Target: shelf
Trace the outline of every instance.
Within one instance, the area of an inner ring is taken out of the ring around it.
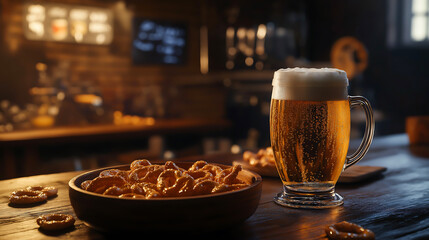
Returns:
[[[163,135],[198,132],[202,134],[209,132],[214,132],[227,129],[231,125],[229,121],[222,119],[165,119],[156,121],[153,125],[115,125],[111,124],[82,126],[58,127],[44,129],[40,129],[17,131],[0,134],[0,145],[5,145],[36,144],[65,142],[70,143],[74,143],[94,141],[115,140],[149,136],[152,135]]]

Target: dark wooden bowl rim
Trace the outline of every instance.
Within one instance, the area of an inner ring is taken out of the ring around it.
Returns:
[[[262,177],[258,174],[254,172],[244,169],[242,171],[243,173],[248,174],[252,177],[252,183],[248,186],[237,190],[219,193],[205,195],[201,195],[185,197],[173,197],[163,198],[145,199],[123,198],[119,198],[116,196],[112,196],[95,193],[85,190],[79,187],[76,183],[77,180],[82,180],[78,184],[86,180],[90,180],[90,178],[86,179],[86,176],[94,174],[96,177],[102,171],[110,169],[128,169],[130,165],[118,165],[116,166],[106,167],[93,170],[80,174],[76,176],[69,181],[69,187],[76,191],[86,194],[104,198],[109,198],[118,199],[126,201],[169,201],[199,199],[207,198],[245,191],[257,185],[262,181]],[[179,166],[188,165],[190,166],[194,163],[190,162],[175,162],[175,164]],[[230,166],[221,164],[213,163],[208,163],[219,166],[224,169],[232,166]],[[152,162],[152,164],[162,164],[165,162]]]

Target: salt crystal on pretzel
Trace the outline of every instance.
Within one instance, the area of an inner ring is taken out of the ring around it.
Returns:
[[[120,187],[128,183],[121,177],[119,176],[106,176],[104,177],[97,177],[91,181],[92,182],[88,185],[86,190],[89,191],[97,193],[102,193],[108,188],[113,186],[117,186]]]
[[[46,194],[48,198],[50,198],[57,195],[58,191],[59,190],[55,187],[51,186],[30,186],[25,189],[32,191],[40,191]]]
[[[151,163],[146,159],[140,159],[138,160],[134,160],[130,165],[130,169],[133,170],[137,169],[138,168],[151,165]]]
[[[33,191],[24,189],[23,189],[12,192],[9,198],[9,202],[13,204],[28,204],[40,202],[47,200],[47,196],[44,192],[38,191]]]
[[[42,229],[55,231],[71,227],[75,224],[75,220],[72,215],[66,214],[49,214],[47,215],[43,215],[37,218],[36,222]]]
[[[232,184],[236,182],[238,174],[242,169],[241,165],[236,165],[231,168],[225,169],[220,173],[216,176],[215,180],[219,182],[220,183],[228,184]]]
[[[245,151],[243,154],[243,160],[247,162],[251,165],[253,166],[266,167],[274,167],[275,165],[275,161],[273,151],[271,147],[268,147],[264,149],[260,149],[256,154],[250,151]]]
[[[195,162],[190,168],[186,170],[177,166],[174,162],[168,161],[163,165],[152,165],[148,160],[136,160],[131,163],[129,171],[115,169],[111,169],[103,171],[97,177],[92,180],[88,180],[81,183],[82,188],[89,191],[106,195],[117,196],[121,198],[145,198],[147,199],[165,197],[176,197],[200,195],[237,190],[249,185],[243,182],[238,178],[238,174],[242,169],[240,165],[224,169],[219,166],[202,161]]]
[[[200,161],[196,161],[188,170],[189,171],[195,171],[200,169],[209,164],[205,161],[201,160]]]
[[[187,196],[191,195],[193,190],[194,182],[195,182],[193,178],[191,176],[187,175],[177,178],[174,184],[170,187],[168,187],[164,188],[162,192],[164,196],[168,197]]]
[[[206,171],[199,169],[201,170],[191,171],[186,171],[185,173],[190,175],[195,181],[195,183],[198,183],[205,180],[214,180],[214,178],[213,174],[208,171]]]

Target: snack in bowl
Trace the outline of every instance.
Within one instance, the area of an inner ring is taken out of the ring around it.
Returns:
[[[180,168],[173,161],[168,161],[163,165],[155,165],[144,159],[132,161],[129,170],[111,169],[102,171],[98,176],[91,180],[87,180],[81,183],[80,187],[85,190],[90,192],[122,198],[143,198],[148,199],[157,198],[180,197],[203,195],[214,193],[218,193],[240,189],[250,185],[239,179],[238,174],[242,169],[241,165],[238,165],[224,169],[216,165],[210,164],[204,161],[197,161],[192,166],[187,169]]]
[[[243,222],[255,212],[260,200],[262,189],[262,179],[260,175],[254,172],[217,163],[208,163],[204,161],[188,162],[165,162],[154,161],[149,165],[143,162],[134,165],[152,166],[147,168],[151,169],[150,174],[144,170],[135,171],[141,167],[132,168],[128,165],[115,166],[97,169],[82,173],[69,180],[69,195],[70,201],[77,218],[87,225],[95,229],[108,232],[115,231],[153,231],[176,233],[189,229],[194,233],[200,233],[234,226]],[[101,184],[96,187],[104,188],[113,195],[106,195],[85,190],[99,175],[108,177],[121,175],[127,182],[136,181],[136,183],[120,186],[112,186],[105,188]],[[160,173],[155,172],[158,168],[171,169],[158,180]],[[244,183],[245,187],[225,183],[235,179]],[[196,191],[209,194],[198,195],[194,192],[187,193],[186,191]],[[176,174],[182,174],[182,178],[176,180]],[[137,182],[141,179],[149,180],[149,182]],[[163,191],[158,190],[158,185],[164,187]],[[195,183],[193,187],[188,187],[191,182]],[[212,175],[216,180],[208,180]],[[187,174],[191,176],[193,180]]]

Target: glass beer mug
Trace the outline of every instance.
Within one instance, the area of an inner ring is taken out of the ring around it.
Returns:
[[[281,205],[297,208],[329,208],[343,204],[343,197],[336,193],[334,187],[342,171],[362,159],[367,152],[372,141],[374,133],[374,121],[371,107],[366,98],[359,96],[348,96],[348,80],[345,71],[331,68],[314,69],[294,68],[292,69],[280,69],[274,73],[270,117],[270,136],[278,173],[283,183],[283,191],[274,198],[275,202]],[[357,151],[351,155],[347,156],[350,137],[350,109],[355,106],[362,106],[366,116],[366,126],[363,139]]]

